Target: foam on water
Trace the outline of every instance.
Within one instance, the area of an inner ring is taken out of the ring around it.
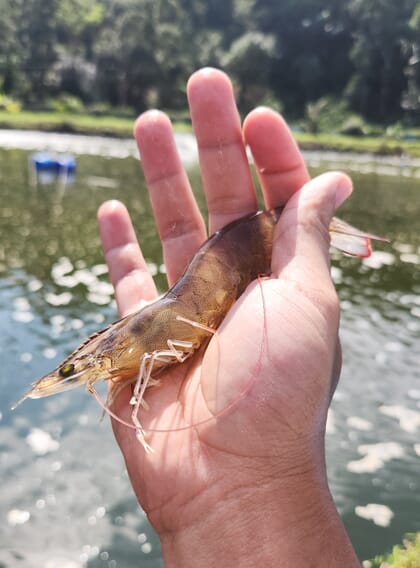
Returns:
[[[370,503],[365,506],[355,506],[355,513],[360,517],[368,520],[372,520],[374,524],[383,527],[389,526],[394,515],[391,509],[385,505],[373,503]]]

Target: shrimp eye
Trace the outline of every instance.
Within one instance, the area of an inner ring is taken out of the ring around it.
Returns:
[[[63,378],[67,378],[74,374],[75,367],[74,364],[66,364],[59,369],[59,373]]]

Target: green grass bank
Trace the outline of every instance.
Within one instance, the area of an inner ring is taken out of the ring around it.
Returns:
[[[78,114],[67,112],[38,112],[22,111],[14,113],[0,110],[0,128],[7,129],[20,129],[61,132],[91,135],[98,135],[118,137],[132,137],[134,118],[127,118],[111,116],[97,116],[86,114]],[[369,153],[381,155],[400,155],[404,154],[410,157],[420,157],[420,131],[408,139],[389,136],[353,136],[322,132],[317,134],[312,134],[304,132],[296,132],[295,136],[301,148],[305,150],[322,150],[348,152]],[[174,128],[178,131],[191,131],[190,123],[174,120]]]

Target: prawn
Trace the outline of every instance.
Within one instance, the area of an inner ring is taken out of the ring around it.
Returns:
[[[158,383],[157,375],[171,366],[181,364],[188,359],[211,338],[236,300],[240,297],[250,283],[261,275],[270,274],[273,232],[283,208],[279,207],[271,210],[254,213],[232,222],[212,235],[199,249],[181,277],[162,297],[90,336],[53,371],[35,381],[13,408],[28,398],[42,398],[83,385],[90,393],[97,395],[94,386],[97,381],[108,380],[111,384],[105,409],[109,409],[120,391],[128,384],[134,385],[131,401],[132,408],[131,419],[139,440],[147,451],[152,451],[145,439],[145,434],[138,417],[140,405],[146,406],[144,395],[146,389]],[[337,218],[333,218],[330,226],[331,244],[343,251],[356,256],[365,257],[371,254],[370,239],[386,240],[358,230]]]

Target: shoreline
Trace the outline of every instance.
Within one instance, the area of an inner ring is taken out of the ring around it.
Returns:
[[[0,110],[0,128],[4,131],[14,131],[43,132],[47,134],[58,134],[78,136],[88,136],[124,140],[132,137],[133,127],[136,117],[118,117],[109,115],[97,116],[82,114],[22,111],[18,113],[10,113]],[[371,136],[351,136],[335,133],[320,132],[316,134],[311,134],[307,132],[295,132],[292,127],[293,134],[302,150],[320,152],[330,151],[360,154],[368,153],[380,156],[391,156],[415,158],[420,158],[420,133],[416,130],[409,138],[410,130],[406,134],[406,138],[396,136],[392,137],[383,135]],[[181,121],[174,115],[172,121],[175,132],[181,134],[192,134],[192,128],[189,122]]]
[[[123,159],[129,157],[139,158],[135,142],[132,138],[121,138],[106,136],[49,132],[33,130],[0,129],[0,148],[7,149],[18,149],[36,152],[49,152],[55,154],[96,155]],[[380,155],[368,152],[348,152],[332,150],[306,150],[303,147],[302,152],[309,167],[331,169],[341,169],[363,173],[377,173],[383,175],[399,176],[420,178],[420,158],[404,156]],[[175,138],[179,153],[184,166],[188,168],[198,163],[198,154],[195,136],[190,132],[175,132]]]

